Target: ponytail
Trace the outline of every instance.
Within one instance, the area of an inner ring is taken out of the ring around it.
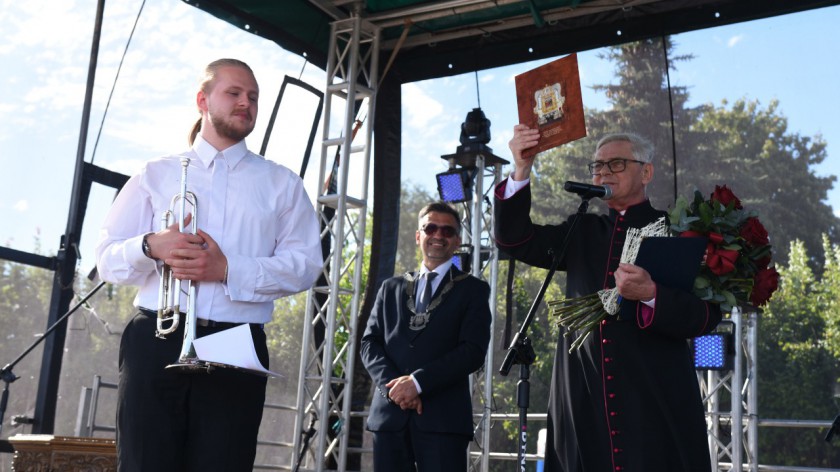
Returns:
[[[193,145],[197,136],[201,129],[202,119],[200,116],[193,126],[189,134],[188,138],[189,146]]]

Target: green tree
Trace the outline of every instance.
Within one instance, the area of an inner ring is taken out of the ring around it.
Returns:
[[[828,320],[837,319],[840,296],[840,248],[833,246],[824,237],[825,273],[818,279],[809,265],[810,260],[803,242],[795,241],[790,244],[789,264],[779,269],[782,279],[781,286],[759,318],[757,363],[758,375],[758,411],[761,418],[798,419],[803,420],[826,420],[835,417],[838,407],[833,396],[840,371],[840,363],[830,347],[837,341],[829,337]],[[787,428],[761,428],[758,433],[759,461],[763,464],[820,467],[840,467],[840,451],[823,440],[824,432],[811,429],[798,431]]]
[[[539,158],[538,171],[544,176],[558,179],[540,191],[559,196],[563,180],[574,178],[589,180],[582,168],[594,151],[594,141],[605,133],[619,131],[635,131],[651,139],[656,149],[655,161],[656,175],[648,190],[653,205],[663,209],[671,206],[677,195],[691,196],[695,189],[710,195],[716,185],[727,185],[751,208],[759,212],[777,250],[774,256],[780,263],[786,260],[785,250],[794,239],[802,240],[811,254],[821,249],[820,234],[827,234],[831,242],[838,243],[838,219],[827,202],[827,194],[836,180],[835,176],[819,177],[813,168],[827,159],[827,144],[819,134],[813,138],[788,131],[788,120],[779,111],[779,104],[774,99],[765,109],[756,101],[736,100],[731,107],[725,99],[719,107],[707,104],[692,108],[687,106],[689,95],[686,87],[669,87],[666,72],[680,62],[690,60],[691,56],[671,56],[674,46],[669,38],[640,41],[608,48],[603,56],[615,63],[617,83],[613,85],[596,85],[592,89],[605,92],[611,106],[605,111],[587,110],[587,130],[591,140],[580,140]],[[568,210],[568,204],[562,199],[562,210]],[[559,153],[574,157],[557,159]],[[557,199],[542,204],[550,207]]]
[[[41,333],[46,329],[44,325],[49,304],[49,292],[52,282],[52,272],[5,261],[0,264],[0,330],[4,339],[0,350],[4,367],[16,359],[35,341],[34,333]],[[31,417],[34,412],[42,350],[42,346],[32,351],[13,368],[12,372],[20,378],[9,386],[9,398],[3,425],[3,437],[28,431],[25,426],[9,427],[11,418],[17,415],[26,415]]]
[[[715,185],[728,184],[747,206],[758,211],[776,249],[774,256],[777,261],[786,262],[785,250],[793,240],[801,240],[810,254],[818,253],[822,245],[820,234],[826,234],[831,242],[838,243],[838,219],[827,202],[827,194],[837,180],[835,176],[820,177],[816,175],[815,167],[827,158],[827,144],[820,135],[812,138],[788,131],[787,119],[778,112],[779,103],[774,99],[764,110],[757,101],[749,102],[742,99],[735,101],[729,109],[725,108],[728,103],[724,101],[721,107],[707,106],[693,129],[707,138],[702,146],[697,148],[697,160],[706,164],[692,173],[692,185],[711,193]]]
[[[418,223],[418,214],[422,207],[431,202],[435,201],[439,198],[430,194],[418,185],[416,184],[410,186],[404,185],[401,190],[400,201],[400,209],[398,245],[394,273],[396,275],[416,270],[421,260],[415,241],[415,235]]]

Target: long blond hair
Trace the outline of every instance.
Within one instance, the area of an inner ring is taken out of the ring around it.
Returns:
[[[204,75],[199,85],[199,89],[208,95],[212,89],[218,70],[224,67],[238,67],[247,70],[253,76],[254,74],[251,68],[244,62],[238,59],[226,58],[221,58],[210,63],[205,67]],[[192,146],[197,136],[201,129],[202,123],[202,118],[200,115],[189,133],[188,140],[189,145]]]

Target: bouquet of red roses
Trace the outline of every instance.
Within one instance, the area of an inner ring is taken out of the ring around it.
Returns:
[[[728,314],[734,306],[753,305],[757,307],[764,305],[778,287],[779,275],[775,268],[770,266],[771,250],[768,234],[755,212],[744,210],[739,199],[725,186],[716,186],[708,201],[696,190],[691,203],[683,197],[678,198],[674,207],[669,213],[670,234],[677,237],[705,237],[708,241],[704,261],[694,282],[693,293],[707,302],[720,305],[721,311]],[[566,336],[576,331],[578,335],[569,351],[579,348],[585,339],[610,313],[605,309],[609,292],[614,288],[579,297],[548,302],[550,314],[559,324],[567,329]]]
[[[768,234],[755,212],[744,210],[740,201],[726,185],[717,186],[709,199],[705,200],[699,191],[695,191],[694,200],[689,202],[681,196],[669,214],[672,233],[682,237],[702,236],[708,239],[706,255],[694,285],[694,292],[698,297],[711,303],[719,304],[724,313],[728,312],[735,306],[750,304],[757,307],[765,305],[778,287],[779,275],[775,268],[771,266],[771,249]]]

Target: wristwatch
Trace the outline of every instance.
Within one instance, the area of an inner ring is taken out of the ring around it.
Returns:
[[[142,240],[142,248],[143,254],[147,257],[151,259],[155,259],[154,258],[151,253],[151,249],[150,245],[148,241],[148,237],[154,233],[148,233],[146,234],[145,234]]]

